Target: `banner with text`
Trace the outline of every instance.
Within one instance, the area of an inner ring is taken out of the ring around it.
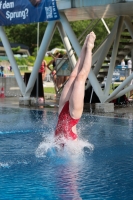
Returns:
[[[59,19],[59,15],[58,10],[56,4],[56,0],[0,0],[0,26],[12,25],[19,24],[24,24],[37,22],[50,21],[57,20]]]

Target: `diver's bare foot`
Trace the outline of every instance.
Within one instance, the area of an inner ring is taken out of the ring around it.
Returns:
[[[92,31],[88,36],[87,48],[92,49],[93,49],[94,45],[94,44],[96,37],[95,33]]]
[[[87,35],[82,48],[86,49],[87,43],[88,43],[88,39],[90,34]]]

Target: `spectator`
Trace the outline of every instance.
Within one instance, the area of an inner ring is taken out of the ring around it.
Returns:
[[[10,72],[12,72],[12,66],[10,66]]]
[[[0,76],[3,77],[4,75],[4,67],[2,66],[0,66]]]
[[[57,81],[56,68],[56,61],[59,56],[60,58],[60,53],[56,53],[55,56],[51,54],[49,55],[54,58],[53,59],[50,63],[51,64],[53,64],[53,70],[49,69],[51,70],[51,76],[55,84],[57,85]],[[48,66],[48,68],[49,68],[49,67]]]
[[[43,60],[39,70],[39,73],[42,73],[42,81],[44,81],[46,76],[46,72],[47,64],[45,60]]]
[[[132,62],[130,58],[127,63],[129,72],[129,75],[131,75],[132,71]],[[131,90],[130,93],[130,98],[133,94],[133,90]],[[133,80],[131,80],[130,85],[132,85],[133,84]]]
[[[12,71],[12,66],[9,66],[8,69],[11,73]]]
[[[49,82],[51,81],[50,73],[47,69],[46,81]]]
[[[132,69],[132,62],[130,58],[127,63],[129,69]]]
[[[127,99],[126,95],[122,95],[122,96],[118,98],[111,101],[111,103],[114,103],[114,105],[127,105],[129,102],[128,97]]]
[[[57,83],[57,88],[60,89],[69,78],[69,76],[65,75],[65,74],[69,67],[69,62],[67,62],[67,56],[65,55],[66,56],[61,55],[58,57],[62,60],[63,59],[64,60],[65,59],[66,60],[62,66],[60,68],[57,73],[57,78],[56,85]]]
[[[42,80],[44,81],[46,77],[47,73],[47,69],[49,69],[50,72],[51,70],[52,75],[54,70],[51,69],[50,66],[52,64],[56,61],[57,57],[61,54],[58,53],[56,57],[55,57],[51,55],[54,59],[52,60],[47,64],[48,63],[44,60],[43,60],[39,70],[40,73],[42,73]],[[56,73],[55,71],[54,75]],[[48,75],[50,76],[50,74]],[[49,78],[50,81],[50,77]]]
[[[124,59],[122,59],[121,64],[122,67],[125,67],[125,63]]]
[[[126,95],[125,94],[123,95],[122,96],[117,98],[117,99],[112,100],[111,103],[114,103],[114,105],[126,105],[130,102],[129,101]],[[115,86],[115,88],[113,89],[115,89],[119,86]],[[124,88],[123,87],[123,89],[124,89]]]

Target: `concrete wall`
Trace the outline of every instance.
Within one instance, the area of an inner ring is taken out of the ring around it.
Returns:
[[[21,96],[21,92],[19,88],[15,77],[0,77],[0,90],[3,86],[4,89],[4,92],[5,96],[9,97],[18,96],[18,97]]]

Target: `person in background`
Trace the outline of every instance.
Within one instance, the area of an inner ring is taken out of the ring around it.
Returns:
[[[60,56],[60,54],[58,51],[55,55],[55,56],[51,54],[48,54],[53,58],[52,62],[53,66],[53,70],[51,70],[51,76],[55,84],[57,85],[57,81],[56,68],[56,62],[57,58],[61,57]]]
[[[132,69],[132,62],[130,58],[127,63],[129,69]]]
[[[12,66],[10,66],[10,72],[12,72]]]
[[[117,98],[117,99],[112,100],[110,103],[114,103],[114,105],[126,105],[130,102],[129,101],[126,95],[125,94],[123,95],[122,96]],[[119,86],[118,85],[113,88],[114,89],[115,89]],[[124,89],[124,88],[123,87],[123,89]]]
[[[39,72],[40,73],[42,73],[42,81],[44,81],[46,76],[46,72],[47,64],[45,60],[43,60],[40,67]]]
[[[132,60],[130,58],[127,63],[129,72],[129,75],[131,75],[132,71]],[[130,98],[132,98],[133,94],[133,90],[131,90],[130,93]],[[133,85],[133,78],[130,83],[130,85]]]
[[[4,77],[4,67],[2,66],[0,66],[0,76],[3,77]]]
[[[53,58],[53,60],[52,60],[47,64],[48,63],[44,60],[43,60],[39,70],[40,73],[42,73],[42,80],[44,81],[46,77],[47,73],[47,69],[49,69],[51,72],[51,74],[54,70],[51,69],[50,66],[51,65],[54,63],[55,63],[56,59],[59,57],[60,53],[59,53],[55,56],[57,57],[54,57],[50,54]],[[55,73],[56,73],[56,72],[55,71]]]
[[[55,143],[64,146],[64,138],[68,140],[75,140],[78,138],[76,126],[78,122],[82,115],[83,109],[84,101],[85,83],[91,68],[92,58],[92,50],[94,46],[94,42],[96,38],[95,33],[91,32],[86,38],[85,42],[82,49],[81,53],[76,65],[62,91],[59,103],[59,107],[58,114],[59,112],[58,120],[55,131]]]
[[[66,72],[69,64],[68,60],[67,62],[68,56],[64,54],[65,55],[62,55],[59,57],[61,60],[63,60],[61,59],[66,60],[63,64],[59,70],[59,75],[57,72],[57,85],[58,89],[62,88],[69,78],[69,76],[65,75],[65,70]],[[60,71],[61,69],[61,73]]]
[[[47,82],[51,82],[50,72],[47,70],[46,80]]]
[[[122,59],[121,64],[122,67],[125,67],[125,63],[124,59]]]

